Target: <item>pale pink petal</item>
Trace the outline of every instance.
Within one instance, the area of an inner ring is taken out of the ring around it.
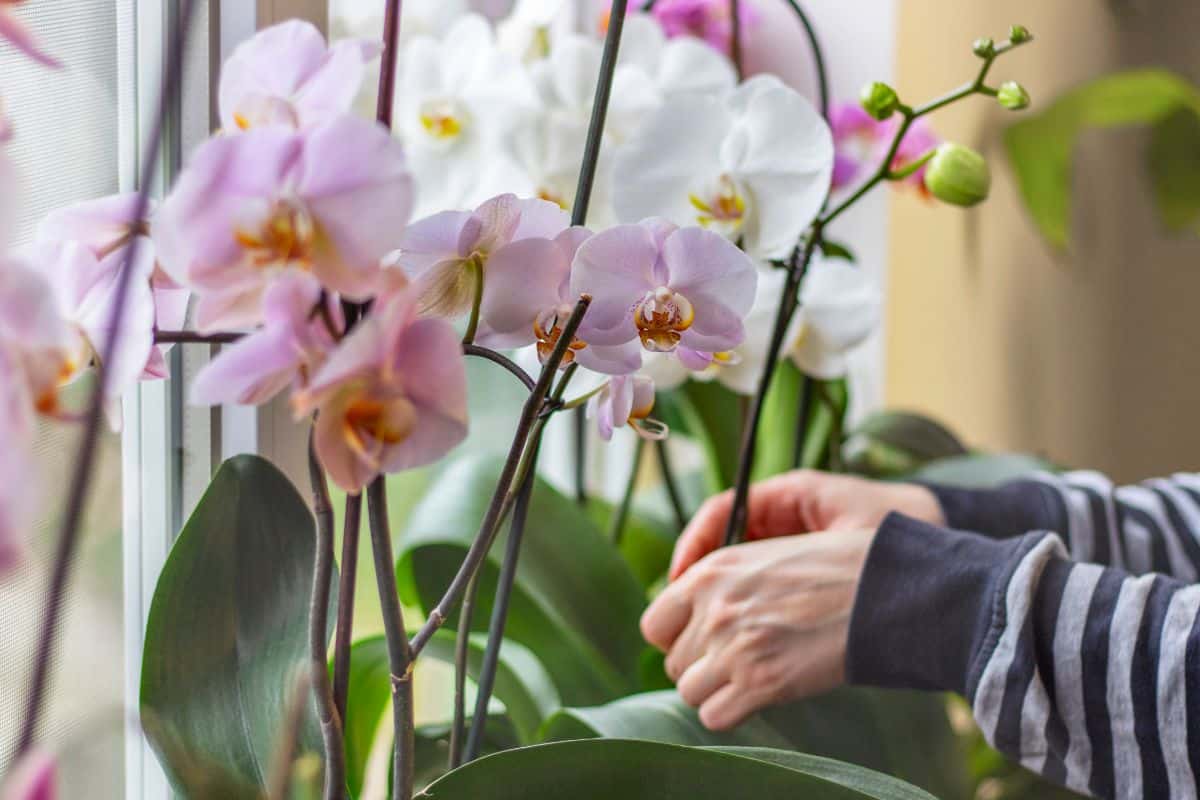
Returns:
[[[447,261],[456,262],[460,260],[458,245],[464,229],[472,218],[472,213],[464,211],[444,211],[414,222],[405,229],[401,238],[395,262],[410,277],[419,277],[438,265]]]
[[[135,218],[139,196],[135,193],[123,193],[87,201],[51,212],[38,226],[36,237],[39,242],[54,242],[73,241],[82,244],[100,256],[127,240],[139,222]]]
[[[676,348],[675,354],[679,361],[689,370],[697,372],[708,368],[713,362],[713,353],[694,350],[688,347],[682,345]]]
[[[338,344],[322,367],[314,375],[307,391],[301,396],[297,396],[297,414],[304,414],[322,402],[325,396],[336,391],[341,384],[359,377],[376,373],[380,370],[385,354],[385,338],[387,334],[385,322],[374,309],[372,314],[358,324],[353,331]]]
[[[363,461],[347,442],[343,425],[345,414],[344,399],[349,393],[344,393],[334,396],[314,421],[314,443],[319,458],[331,480],[342,489],[351,493],[360,492],[379,472],[378,468]]]
[[[621,427],[626,424],[634,408],[634,378],[630,376],[615,376],[610,383],[609,391],[614,425]]]
[[[570,271],[570,261],[566,252],[557,242],[543,237],[512,242],[492,254],[488,261],[480,321],[486,326],[486,335],[480,335],[479,342],[498,348],[514,348],[533,343],[535,339],[533,327],[538,315],[562,304],[561,296]]]
[[[230,289],[206,292],[199,295],[195,306],[195,320],[198,330],[202,332],[236,331],[254,327],[261,319],[261,301],[266,287],[262,284],[253,284],[234,287]]]
[[[311,75],[295,95],[296,106],[302,111],[302,122],[310,124],[331,118],[337,114],[350,111],[362,83],[366,64],[378,56],[382,48],[381,44],[362,40],[345,40],[334,43],[321,66]]]
[[[608,375],[623,375],[637,371],[643,363],[642,348],[638,340],[635,338],[620,345],[595,345],[591,344],[575,353],[575,359],[583,368]]]
[[[573,265],[570,289],[572,295],[591,294],[592,302],[580,328],[580,337],[592,344],[617,345],[635,338],[638,334],[632,322],[632,307],[644,297],[645,293],[655,289],[654,270],[659,255],[653,234],[640,225],[619,225],[597,234],[580,246]]]
[[[209,406],[230,403],[257,405],[269,400],[291,383],[295,376],[298,356],[289,331],[278,328],[268,328],[251,335],[230,346],[223,348],[219,355],[199,372],[192,383],[189,401],[192,405]]]
[[[313,270],[326,286],[358,300],[372,294],[383,258],[401,246],[403,229],[409,220],[413,205],[413,185],[400,143],[380,125],[346,115],[319,126],[307,134],[297,188],[319,230]]]
[[[62,65],[59,61],[39,48],[27,26],[11,12],[0,7],[0,38],[6,39],[13,45],[28,56],[48,67],[56,68]]]
[[[226,132],[239,129],[238,118],[244,100],[250,96],[291,98],[324,63],[327,52],[326,42],[318,29],[310,23],[299,20],[291,20],[263,30],[237,47],[222,67],[218,98],[221,123]]]
[[[599,434],[604,441],[610,441],[613,435],[614,427],[611,403],[609,403],[603,393],[594,396],[587,402],[587,416],[595,420]]]
[[[12,768],[8,776],[0,787],[0,800],[55,800],[58,795],[56,785],[56,765],[52,755],[40,750],[34,750],[20,759]]]
[[[692,349],[704,351],[721,351],[733,349],[745,338],[742,321],[753,305],[758,276],[754,262],[733,244],[718,234],[698,228],[682,228],[668,238],[663,249],[663,260],[670,274],[670,287],[687,298],[694,308],[695,320],[691,327],[683,333],[683,343]]]
[[[472,218],[464,227],[458,243],[459,256],[466,257],[476,250],[491,252],[512,241],[520,225],[524,201],[519,200],[514,194],[503,194],[486,201],[477,208]]]
[[[571,216],[557,204],[541,199],[534,198],[518,200],[520,220],[511,238],[514,241],[533,237],[551,239],[555,238],[570,226]]]

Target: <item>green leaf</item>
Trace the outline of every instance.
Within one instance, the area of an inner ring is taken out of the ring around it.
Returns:
[[[583,705],[606,701],[636,689],[637,662],[644,645],[638,632],[638,621],[646,603],[643,589],[623,559],[579,507],[539,479],[535,486],[506,629],[507,637],[529,648],[549,672],[564,702]],[[397,576],[402,598],[408,604],[430,609],[442,595],[475,535],[501,471],[500,459],[490,456],[461,458],[447,466],[415,510],[403,536],[397,564]],[[497,540],[481,573],[479,599],[473,621],[475,630],[486,630],[499,569],[505,547],[507,528]],[[457,623],[456,615],[447,623],[452,629]]]
[[[1036,471],[1057,471],[1057,466],[1035,456],[1020,454],[975,454],[939,460],[929,464],[908,476],[915,480],[971,488],[986,488],[1024,477]]]
[[[678,533],[664,523],[640,512],[634,508],[627,517],[619,549],[626,562],[644,588],[649,588],[662,577],[668,568]],[[595,523],[598,530],[609,532],[611,518],[614,508],[612,504],[600,498],[588,498],[587,513]],[[653,456],[648,450],[644,457],[648,458]]]
[[[1200,119],[1194,111],[1180,108],[1156,124],[1153,129],[1147,155],[1149,173],[1153,182],[1156,205],[1166,227],[1172,232],[1200,229],[1197,223],[1200,218]]]
[[[1191,82],[1171,72],[1159,69],[1141,69],[1109,75],[1086,83],[1064,94],[1040,114],[1028,116],[1005,131],[1005,145],[1026,206],[1043,236],[1057,249],[1067,249],[1070,244],[1072,157],[1079,136],[1088,128],[1108,128],[1132,125],[1155,125],[1184,109],[1193,115],[1200,113],[1200,94]],[[1172,214],[1177,213],[1178,186],[1160,187],[1156,192],[1161,205],[1163,194],[1171,194]],[[1193,198],[1196,190],[1190,187],[1185,196]],[[1180,136],[1179,131],[1172,131],[1171,137]]]
[[[782,754],[774,758],[761,752],[733,752],[644,741],[603,739],[562,742],[512,750],[480,759],[446,775],[427,789],[427,796],[443,800],[518,800],[568,797],[574,800],[725,800],[748,797],[799,798],[806,800],[913,800],[928,797],[884,777],[848,766],[840,771],[823,764],[808,763]]]
[[[213,763],[236,779],[262,788],[285,720],[291,676],[306,664],[315,533],[314,519],[288,479],[268,461],[254,456],[238,456],[222,465],[172,549],[157,584],[148,620],[141,679],[141,708],[161,734],[154,742],[164,767],[177,791],[187,786],[178,754],[195,763]],[[314,714],[309,714],[300,738],[300,750],[321,751],[321,741]]]
[[[346,714],[343,724],[347,766],[347,781],[352,798],[361,793],[369,756],[383,717],[388,710],[391,697],[390,669],[384,637],[380,636],[363,639],[354,643],[351,652]]]
[[[704,449],[707,457],[709,488],[714,493],[732,486],[735,480],[741,446],[742,426],[745,404],[742,398],[715,381],[690,380],[676,392],[677,409],[687,421],[687,428]]]
[[[821,249],[823,254],[826,258],[843,259],[852,263],[858,262],[853,251],[845,244],[832,241],[822,238],[819,243]]]
[[[686,706],[673,690],[634,695],[600,707],[562,709],[547,720],[540,735],[546,740],[578,739],[587,737],[634,738],[697,746],[742,746],[805,751],[891,774],[920,786],[945,800],[966,796],[967,781],[960,744],[949,725],[941,698],[929,694],[857,689],[844,689],[811,699],[768,709],[729,732],[711,732],[700,723],[696,711]]]
[[[932,795],[919,788],[890,776],[835,760],[800,752],[750,747],[722,747],[717,750],[778,765],[823,778],[831,782],[859,791],[863,796],[883,800],[936,800]]]
[[[755,463],[751,478],[756,481],[789,471],[795,466],[795,449],[796,429],[806,377],[791,361],[785,359],[778,366],[765,402],[759,429]],[[838,466],[832,462],[834,440],[840,438],[841,422],[845,415],[849,397],[845,380],[824,381],[808,378],[809,390],[814,393],[810,401],[804,443],[799,466],[810,468],[829,468]]]
[[[415,731],[415,753],[414,786],[418,792],[448,772],[449,744],[451,726],[448,722],[418,726]],[[521,746],[511,722],[505,715],[489,715],[480,755],[488,755]],[[468,729],[472,720],[469,716],[466,722]]]
[[[934,460],[968,454],[967,450],[954,434],[936,421],[921,415],[903,412],[886,411],[873,414],[866,419],[850,434],[844,447],[848,467],[854,472],[874,477],[894,477],[909,473]]]

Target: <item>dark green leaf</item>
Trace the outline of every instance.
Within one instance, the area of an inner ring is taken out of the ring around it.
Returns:
[[[754,747],[720,747],[720,751],[764,761],[823,778],[831,782],[856,790],[864,796],[881,800],[935,800],[932,795],[919,788],[890,776],[835,760],[800,752]]]
[[[914,480],[971,488],[986,488],[1027,476],[1036,471],[1053,471],[1058,469],[1049,462],[1034,456],[1019,454],[976,454],[940,460],[927,465],[909,476]]]
[[[347,767],[347,780],[352,798],[361,793],[369,756],[383,717],[388,710],[391,697],[390,671],[384,638],[380,636],[360,640],[352,645],[346,715],[343,726],[344,731]]]
[[[847,464],[851,471],[875,477],[893,477],[910,473],[925,464],[938,459],[964,455],[968,451],[949,430],[935,421],[921,415],[903,412],[886,411],[872,414],[857,427],[848,438],[844,448]]]
[[[1161,218],[1169,231],[1197,230],[1200,217],[1200,119],[1194,110],[1181,108],[1155,124],[1148,150],[1148,165],[1153,184],[1156,204]]]
[[[732,486],[735,480],[740,450],[745,403],[743,399],[717,382],[691,380],[677,391],[677,407],[687,421],[687,428],[695,439],[700,442],[706,452],[710,491],[716,492]]]
[[[450,728],[448,722],[418,726],[415,732],[415,757],[414,786],[418,792],[448,772]],[[488,755],[521,746],[510,720],[502,714],[489,715],[481,755]],[[468,717],[466,721],[468,728],[472,720]]]
[[[576,800],[724,800],[752,797],[816,800],[915,800],[912,788],[849,766],[842,772],[823,764],[810,764],[781,755],[774,759],[761,752],[739,754],[717,750],[643,741],[598,739],[555,743],[506,751],[474,762],[441,778],[427,790],[428,796],[440,800],[543,800],[547,798],[569,798]]]
[[[1043,236],[1057,249],[1066,249],[1070,243],[1071,184],[1072,158],[1078,137],[1088,128],[1107,128],[1131,125],[1153,125],[1183,109],[1189,109],[1191,114],[1200,113],[1200,94],[1191,82],[1168,71],[1157,69],[1141,69],[1110,75],[1085,83],[1061,96],[1041,113],[1029,116],[1009,127],[1005,134],[1005,145],[1026,206]]]
[[[262,788],[286,717],[290,677],[306,663],[315,533],[313,518],[289,480],[268,461],[254,456],[238,456],[222,465],[172,549],[158,581],[148,620],[141,679],[141,707],[164,737],[155,741],[165,769],[178,790],[184,791],[183,769],[171,753],[183,752],[194,763],[213,763],[236,779]],[[301,750],[320,751],[321,739],[311,714],[301,735]]]
[[[928,694],[849,689],[766,710],[730,732],[715,733],[702,726],[695,711],[684,704],[673,690],[631,696],[600,707],[563,709],[548,719],[542,730],[543,740],[577,739],[592,736],[610,738],[635,738],[698,746],[742,746],[804,751],[884,772],[915,784],[947,800],[965,796],[968,787],[960,744],[949,725],[941,698]]]
[[[635,509],[631,511],[626,519],[619,551],[644,588],[649,588],[665,573],[669,564],[677,534],[665,524]],[[608,532],[614,505],[598,498],[589,498],[587,513],[599,530]],[[653,454],[647,450],[645,457],[650,458]]]
[[[828,239],[820,239],[820,247],[825,258],[843,259],[853,263],[857,262],[857,258],[851,249],[844,244],[827,240]]]
[[[634,690],[639,656],[644,646],[638,631],[638,621],[645,604],[644,591],[623,559],[578,506],[538,479],[531,504],[506,635],[529,648],[549,672],[564,702],[581,705],[601,702]],[[499,477],[500,459],[487,456],[462,458],[445,468],[414,512],[398,555],[397,576],[402,598],[408,604],[430,609],[450,582],[474,536]],[[507,529],[494,546],[481,575],[479,599],[473,623],[475,630],[486,630]]]

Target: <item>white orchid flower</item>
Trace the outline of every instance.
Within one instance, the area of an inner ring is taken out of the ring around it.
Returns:
[[[579,32],[580,14],[578,3],[573,0],[517,0],[510,15],[497,23],[497,36],[500,47],[528,64],[548,58],[555,42],[568,35]]]
[[[637,135],[617,152],[614,169],[615,209],[620,221],[633,221],[660,215],[680,225],[702,225],[740,241],[749,254],[758,259],[786,258],[820,209],[830,185],[834,155],[830,128],[807,100],[772,76],[756,76],[725,97],[689,91],[668,95],[662,105],[644,122]]]
[[[458,20],[441,39],[420,35],[407,42],[401,53],[396,92],[396,131],[407,147],[412,170],[420,187],[416,217],[424,216],[449,208],[472,207],[519,184],[522,175],[499,145],[521,121],[537,113],[538,100],[528,75],[516,58],[499,50],[489,21],[473,13]]]

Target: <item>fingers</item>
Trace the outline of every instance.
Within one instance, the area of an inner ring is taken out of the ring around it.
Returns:
[[[692,581],[680,581],[669,585],[654,601],[644,613],[640,623],[642,634],[647,642],[665,652],[669,651],[691,618],[693,602],[692,593]]]
[[[751,487],[748,499],[747,539],[759,539],[805,532],[809,525],[805,519],[806,498],[818,477],[816,473],[799,471],[765,480]],[[673,582],[694,564],[723,543],[726,527],[733,503],[733,493],[728,491],[711,498],[701,507],[677,542],[671,564],[669,576]]]
[[[714,731],[725,731],[737,726],[751,714],[771,704],[774,699],[773,689],[762,687],[746,687],[731,683],[726,683],[712,694],[700,705],[699,714],[702,724]]]
[[[703,656],[689,667],[678,680],[677,689],[684,702],[693,707],[700,707],[715,693],[729,682],[730,676],[727,659],[710,653]]]

